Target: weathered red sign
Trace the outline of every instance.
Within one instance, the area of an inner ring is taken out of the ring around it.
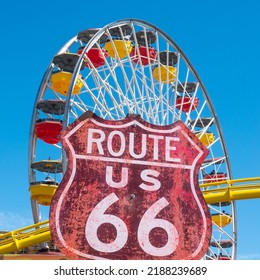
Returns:
[[[88,112],[62,132],[62,144],[66,151],[68,159],[67,171],[54,196],[51,207],[50,216],[50,228],[54,242],[64,254],[74,259],[200,259],[207,252],[211,235],[211,218],[198,184],[198,172],[201,164],[209,152],[191,131],[180,121],[168,126],[161,126],[149,124],[137,116],[130,116],[122,120],[116,121],[103,120],[92,113]]]

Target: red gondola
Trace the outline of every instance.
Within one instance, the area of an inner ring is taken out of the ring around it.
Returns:
[[[176,98],[176,107],[177,109],[182,111],[186,113],[190,111],[191,109],[191,111],[195,110],[198,106],[199,104],[199,100],[198,98],[194,98],[187,96],[181,97],[183,96],[180,96]]]
[[[41,119],[36,122],[34,130],[37,137],[38,138],[49,144],[56,144],[59,142],[60,134],[60,133],[62,129],[62,121],[58,120],[48,119]]]
[[[203,177],[205,181],[203,182],[207,183],[211,183],[216,182],[223,181],[227,179],[227,174],[223,172],[214,172],[214,171],[209,174],[203,176]]]
[[[104,65],[107,57],[108,56],[106,51],[103,49],[101,49],[94,47],[87,51],[86,55],[91,62],[95,68],[97,68]],[[81,55],[84,48],[85,47],[83,47],[79,49],[77,53]],[[87,60],[86,65],[87,67],[92,68],[92,66]]]
[[[136,48],[135,49],[134,47],[130,54],[130,55],[132,58],[134,63],[139,64],[140,62],[141,61],[143,65],[146,65],[153,62],[156,58],[157,54],[153,47],[140,46]],[[140,55],[140,60],[139,58]]]
[[[229,256],[220,254],[218,257],[218,260],[231,260],[231,257]]]

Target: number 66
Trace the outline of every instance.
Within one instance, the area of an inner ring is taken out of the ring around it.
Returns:
[[[92,212],[90,214],[86,223],[85,232],[86,238],[90,246],[97,251],[110,253],[118,251],[126,244],[128,236],[128,231],[124,222],[117,216],[110,214],[105,214],[106,210],[119,199],[113,192],[96,205]],[[140,246],[147,254],[155,256],[166,256],[171,254],[175,251],[179,241],[179,236],[176,228],[167,220],[155,218],[158,213],[169,204],[164,197],[154,203],[144,214],[139,224],[137,234],[137,238]],[[97,233],[98,227],[106,223],[112,224],[116,228],[117,234],[115,240],[110,243],[105,243],[99,240]],[[149,239],[149,234],[153,228],[162,228],[167,232],[168,240],[166,244],[162,247],[156,247],[152,245]]]

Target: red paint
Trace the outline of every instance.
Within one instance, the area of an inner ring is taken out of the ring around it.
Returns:
[[[191,111],[195,110],[198,106],[199,104],[199,100],[198,98],[194,98],[187,96],[184,97],[180,96],[181,97],[177,97],[176,102],[176,108],[184,112],[189,112],[191,109]]]
[[[193,133],[180,121],[168,126],[160,126],[152,125],[135,116],[131,116],[119,121],[110,121],[104,120],[88,112],[62,132],[62,143],[66,151],[68,159],[68,166],[64,177],[53,198],[50,214],[50,228],[54,242],[64,254],[74,259],[201,259],[207,250],[211,236],[211,218],[198,184],[198,173],[200,166],[208,152]]]
[[[107,57],[108,56],[106,51],[103,49],[101,49],[93,47],[88,52],[87,50],[86,56],[91,62],[95,68],[97,68],[104,65]],[[85,47],[83,47],[78,50],[78,54],[81,54],[84,48]],[[88,62],[86,62],[86,66],[90,68],[92,68],[92,65]]]
[[[135,48],[134,47],[130,54],[130,55],[132,58],[133,62],[139,64],[141,60],[141,63],[144,65],[148,65],[146,64],[152,63],[155,61],[157,54],[154,48],[150,47],[142,46],[138,46],[140,47]]]
[[[34,132],[35,130],[36,137],[40,139],[49,144],[56,144],[59,142],[60,134],[60,133],[62,129],[62,122],[58,120],[46,119],[42,120],[38,120],[40,121],[35,124]]]
[[[204,179],[204,183],[212,183],[226,180],[227,178],[227,174],[222,172],[214,172],[214,171],[209,174],[203,176]]]

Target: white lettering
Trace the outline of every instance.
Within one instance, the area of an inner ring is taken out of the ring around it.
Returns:
[[[154,148],[153,146],[154,150],[153,152],[154,156],[154,160],[158,160],[159,156],[158,158],[158,152],[159,140],[165,139],[163,138],[165,137],[158,135],[148,135],[148,137],[153,139],[154,141]]]
[[[165,139],[165,159],[166,161],[175,162],[179,162],[181,161],[180,158],[172,158],[171,155],[171,151],[175,151],[176,149],[176,147],[175,146],[171,146],[171,142],[175,141],[175,142],[180,140],[179,137],[174,137],[166,136]]]
[[[116,183],[113,179],[113,167],[111,166],[106,166],[106,182],[110,187],[117,188],[122,188],[126,186],[128,182],[128,168],[122,167],[121,177],[121,181],[117,182]]]
[[[151,184],[153,185],[150,185],[143,183],[138,186],[144,190],[150,191],[154,191],[158,190],[161,186],[161,182],[155,178],[154,177],[157,177],[158,177],[160,173],[158,171],[150,169],[146,169],[141,172],[141,176],[140,174],[142,180]],[[155,176],[153,177],[150,176]]]
[[[118,157],[122,155],[124,153],[126,144],[124,134],[120,131],[113,131],[109,134],[107,142],[107,146],[109,153],[113,156]],[[120,140],[120,147],[118,151],[117,152],[113,150],[113,144],[112,146],[114,136],[119,136]]]
[[[121,157],[126,158],[130,160],[136,160],[141,159],[151,162],[151,160],[158,161],[167,162],[171,162],[180,163],[181,161],[180,157],[178,157],[178,152],[177,150],[179,145],[180,139],[179,137],[167,136],[161,135],[147,134],[143,133],[138,137],[132,132],[126,135],[122,132],[117,130],[112,131],[108,134],[100,129],[89,128],[88,132],[87,141],[87,154],[101,155],[105,155],[107,157]],[[146,159],[148,151],[149,153],[149,158]],[[141,137],[141,144],[138,138]],[[152,160],[150,157],[151,154]]]
[[[102,146],[101,143],[105,138],[105,133],[101,130],[97,129],[93,129],[91,127],[88,131],[88,136],[87,149],[87,153],[92,153],[92,149],[93,143],[96,143],[98,150],[99,154],[100,154],[104,155],[104,151]],[[95,134],[99,134],[100,137],[98,138],[94,138],[93,136],[94,132]]]
[[[134,150],[135,146],[134,135],[134,133],[130,133],[129,142],[129,152],[132,157],[137,158],[139,159],[144,157],[146,154],[147,135],[146,134],[142,134],[142,137],[141,150],[140,154],[136,154]]]

